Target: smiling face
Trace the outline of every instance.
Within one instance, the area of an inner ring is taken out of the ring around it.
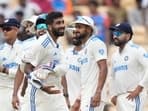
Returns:
[[[63,17],[59,17],[61,18],[54,19],[52,24],[50,25],[48,25],[49,32],[50,31],[51,31],[53,35],[57,37],[62,36],[64,36],[65,26]]]

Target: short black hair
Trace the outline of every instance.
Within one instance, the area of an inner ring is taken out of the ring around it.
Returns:
[[[91,0],[90,2],[89,0],[89,5],[94,5],[92,6],[98,7],[100,5],[97,1]]]
[[[47,14],[46,22],[47,26],[48,24],[52,24],[54,20],[55,19],[63,17],[63,13],[58,11],[55,11],[51,12]]]

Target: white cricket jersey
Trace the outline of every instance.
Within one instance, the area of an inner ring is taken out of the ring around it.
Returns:
[[[26,51],[30,49],[37,39],[35,35],[34,37],[32,37],[21,42],[23,42],[23,50]]]
[[[24,62],[27,62],[32,64],[33,66],[38,67],[46,66],[50,68],[54,68],[55,66],[55,65],[59,64],[61,57],[60,49],[58,44],[56,44],[48,33],[44,34],[44,35],[39,37],[38,39],[33,45],[29,51],[27,51],[23,59]],[[52,85],[56,86],[61,87],[60,78],[53,75],[49,75],[47,79],[44,81],[45,85]]]
[[[98,61],[102,60],[107,59],[107,50],[105,44],[100,40],[99,39],[99,38],[95,36],[91,36],[90,39],[88,39],[84,47],[80,52],[81,52],[81,59],[79,59],[79,63],[80,62],[82,66],[81,67],[81,96],[82,100],[86,100],[88,102],[91,97],[95,95],[94,94],[96,90],[98,82],[99,72],[99,68],[97,64],[97,60]],[[103,95],[103,92],[102,93]]]
[[[33,43],[34,45],[37,39],[36,36],[33,37],[26,40],[22,41],[22,49],[23,51],[21,57],[21,61],[18,61],[19,64],[23,63],[22,62],[23,57],[24,58],[25,53],[27,53],[30,49],[31,51],[31,49],[33,45]]]
[[[12,82],[14,82],[14,78],[17,71],[18,66],[17,61],[21,61],[19,60],[22,52],[22,42],[18,40],[16,40],[14,44],[12,45],[14,46],[8,45],[10,44],[5,43],[0,46],[0,65],[4,66],[4,67],[8,68],[9,72],[8,76],[7,74],[2,74],[1,72],[0,77],[0,87],[8,87],[12,88],[14,83]]]
[[[146,80],[144,76],[146,71],[147,68],[148,70],[148,53],[141,47],[135,44],[130,41],[125,46],[122,52],[120,54],[118,49],[113,55],[112,58],[112,80],[111,95],[113,96],[125,93],[128,91],[131,91],[136,88],[137,85],[145,86],[146,84],[145,85]]]
[[[73,105],[75,101],[80,95],[81,84],[81,80],[80,77],[81,79],[80,72],[80,65],[79,61],[78,61],[80,57],[79,52],[74,50],[74,47],[73,47],[69,49],[68,49],[65,54],[66,63],[68,66],[68,70],[66,74],[67,85],[68,91],[69,96],[70,104]]]

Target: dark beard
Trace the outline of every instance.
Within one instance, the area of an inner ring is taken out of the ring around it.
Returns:
[[[126,41],[119,41],[117,42],[113,42],[115,46],[121,46],[126,44],[128,42]]]
[[[58,29],[53,29],[52,32],[55,37],[64,36],[64,32],[59,32]]]
[[[87,33],[79,34],[81,35],[77,37],[81,40],[87,37],[88,33],[86,32]]]
[[[72,44],[76,46],[80,46],[82,43],[80,38],[76,38],[72,40]]]

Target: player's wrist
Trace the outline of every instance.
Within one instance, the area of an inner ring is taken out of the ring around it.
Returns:
[[[15,97],[18,95],[15,93],[13,93],[12,96]]]
[[[138,85],[136,89],[137,90],[140,92],[142,92],[143,88],[143,86]]]
[[[67,93],[63,93],[63,96],[67,98],[69,97],[69,94]]]
[[[39,88],[43,91],[46,91],[46,88],[43,86],[42,86]]]
[[[96,94],[101,94],[102,93],[102,89],[101,91],[100,89],[96,91]]]

